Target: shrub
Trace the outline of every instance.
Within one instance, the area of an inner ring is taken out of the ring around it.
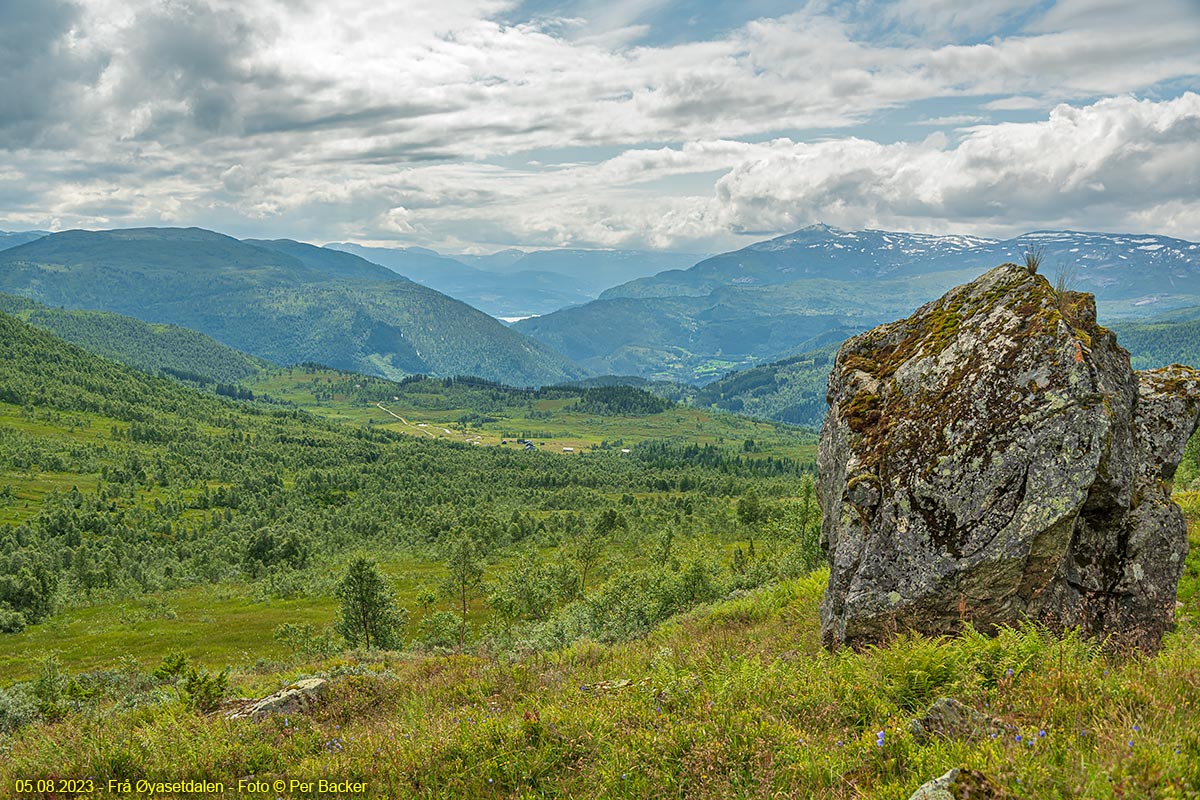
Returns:
[[[229,668],[227,667],[218,673],[211,673],[205,669],[198,670],[194,668],[189,669],[184,680],[183,689],[183,694],[186,706],[191,710],[206,713],[214,711],[218,708],[228,689],[228,680]]]
[[[66,673],[62,671],[58,657],[50,654],[42,660],[38,675],[33,682],[32,693],[39,713],[49,719],[57,719],[65,715],[67,710],[65,702],[69,679]]]
[[[350,564],[344,577],[337,587],[335,593],[342,603],[335,628],[351,647],[361,645],[368,649],[375,648],[390,649],[400,644],[401,632],[407,623],[407,611],[396,607],[394,597],[384,578],[379,572],[374,562],[364,558],[357,558]]]
[[[419,641],[423,645],[430,648],[454,648],[458,643],[462,623],[458,615],[448,611],[437,611],[422,618],[418,624]]]
[[[25,616],[21,613],[0,606],[0,633],[20,633],[26,626],[26,621]]]
[[[160,682],[172,682],[182,675],[186,673],[190,663],[187,655],[178,650],[172,650],[167,653],[151,675]]]
[[[35,701],[30,695],[25,685],[19,685],[6,689],[0,688],[0,733],[11,733],[28,724],[35,721],[38,717],[38,711]]]

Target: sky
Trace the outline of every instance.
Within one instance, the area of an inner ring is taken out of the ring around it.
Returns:
[[[1,0],[0,5],[0,230],[197,225],[236,236],[430,247],[446,252],[488,252],[511,246],[723,251],[819,222],[842,227],[1003,236],[1057,228],[1165,234],[1200,241],[1200,0],[922,0],[823,2],[680,0],[405,0]]]

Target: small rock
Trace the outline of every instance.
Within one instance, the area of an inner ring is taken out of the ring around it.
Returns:
[[[975,770],[954,768],[938,778],[930,781],[919,788],[910,796],[909,800],[1005,800],[1010,796],[998,787],[984,774]]]
[[[909,724],[914,740],[921,744],[935,738],[954,739],[970,739],[981,738],[991,733],[998,733],[1006,730],[1002,722],[988,717],[952,698],[943,697],[935,701],[922,717],[914,718]]]
[[[313,706],[317,698],[324,692],[328,682],[319,678],[311,678],[298,681],[273,694],[243,706],[227,715],[228,719],[247,719],[258,720],[275,713],[294,713],[307,711]]]

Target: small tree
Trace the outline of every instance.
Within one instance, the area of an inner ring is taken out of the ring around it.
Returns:
[[[463,531],[454,539],[450,546],[447,562],[448,573],[443,584],[443,593],[460,604],[459,649],[465,645],[469,601],[478,593],[482,584],[484,572],[484,565],[478,546],[473,537]]]
[[[394,596],[374,562],[364,558],[357,558],[350,565],[345,575],[335,590],[335,594],[342,602],[335,628],[345,639],[350,646],[390,648],[399,643],[401,631],[406,622],[406,612],[396,607]]]
[[[598,563],[605,547],[605,533],[595,526],[583,530],[575,536],[571,556],[578,566],[580,574],[579,587],[580,597],[586,593],[587,577],[592,567]]]

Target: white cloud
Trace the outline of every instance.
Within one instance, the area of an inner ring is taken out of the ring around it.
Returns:
[[[1087,106],[1095,97],[1137,92],[1195,76],[1200,58],[1200,13],[1187,11],[1192,0],[1161,0],[1134,14],[1107,0],[1061,0],[1043,14],[1030,2],[856,4],[857,18],[814,1],[783,18],[754,20],[716,39],[665,46],[630,46],[663,0],[583,3],[580,18],[546,17],[510,26],[498,20],[518,4],[499,0],[442,0],[436,4],[275,0],[83,0],[81,7],[14,0],[11,13],[36,22],[23,77],[42,92],[37,103],[0,78],[0,155],[16,174],[0,176],[3,226],[144,224],[169,219],[242,233],[316,239],[420,237],[425,243],[640,244],[720,247],[736,230],[780,230],[815,215],[830,221],[1000,228],[1043,219],[1138,221],[1158,208],[1177,231],[1187,226],[1192,201],[1180,194],[1179,181],[1195,172],[1172,153],[1193,153],[1176,120],[1156,134],[1145,116],[1179,112],[1186,102],[1140,103],[1125,97]],[[936,135],[923,142],[883,144],[872,123],[881,113],[932,98],[940,100],[931,128],[978,123],[951,146]],[[989,111],[1045,108],[1070,100],[1034,127],[985,125]],[[885,35],[863,19],[901,25],[901,34]],[[1040,206],[1021,193],[1036,185]],[[576,147],[568,165],[555,152]],[[814,130],[826,141],[799,142]]]
[[[1200,207],[1200,95],[1188,93],[1175,100],[1156,103],[1122,96],[1083,107],[1059,106],[1042,122],[977,126],[953,147],[937,136],[920,143],[883,144],[857,139],[778,146],[764,156],[737,167],[717,183],[717,205],[724,221],[732,227],[787,229],[820,220],[840,225],[1011,232],[1025,228],[1130,226],[1144,222],[1151,209],[1169,207],[1176,211],[1153,229],[1195,238]]]

